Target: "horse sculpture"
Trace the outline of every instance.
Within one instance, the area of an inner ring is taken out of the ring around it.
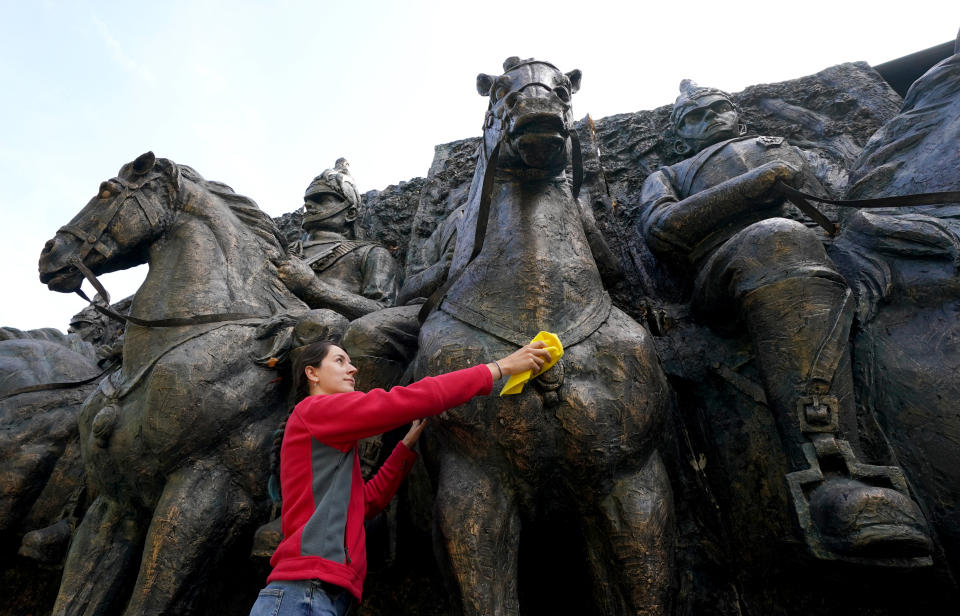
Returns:
[[[846,274],[859,294],[861,328],[855,340],[859,392],[868,410],[875,411],[935,530],[954,579],[960,574],[960,526],[956,515],[960,504],[960,471],[956,463],[960,429],[957,402],[960,392],[960,321],[956,318],[960,307],[960,201],[937,206],[920,206],[907,209],[858,212],[849,218],[834,247],[848,265]],[[873,135],[852,168],[849,198],[882,198],[914,193],[960,191],[960,49],[959,37],[954,52],[911,85],[900,113]]]
[[[149,262],[149,273],[133,300],[124,343],[122,369],[105,379],[79,414],[80,447],[89,479],[97,494],[78,527],[68,555],[54,614],[121,613],[125,614],[189,613],[222,554],[265,513],[269,442],[285,408],[281,388],[273,384],[277,372],[250,360],[258,326],[275,313],[306,309],[279,281],[274,261],[285,258],[284,244],[273,223],[252,201],[215,182],[206,181],[194,170],[147,153],[122,167],[117,177],[104,182],[88,205],[44,247],[40,260],[40,277],[53,291],[70,292],[79,288],[86,268],[97,274]]]
[[[60,520],[82,487],[82,466],[79,460],[76,417],[84,400],[96,385],[95,378],[104,374],[92,358],[76,351],[61,341],[25,338],[0,340],[0,455],[4,460],[5,477],[0,488],[0,545],[17,548],[25,532],[40,529]],[[64,384],[57,388],[47,388],[51,383]]]
[[[517,396],[478,400],[447,413],[436,425],[427,451],[438,467],[435,525],[459,591],[464,615],[519,614],[517,576],[521,527],[548,510],[566,509],[578,520],[594,582],[595,604],[600,613],[666,614],[672,569],[673,513],[671,487],[657,448],[669,402],[668,386],[647,331],[610,303],[587,238],[581,209],[565,170],[573,155],[575,185],[579,172],[570,101],[580,82],[580,70],[564,74],[547,62],[509,58],[501,76],[478,75],[478,92],[490,96],[481,151],[442,303],[423,322],[416,371],[419,377],[482,362],[528,342],[540,329],[557,333],[565,347],[564,357]]]

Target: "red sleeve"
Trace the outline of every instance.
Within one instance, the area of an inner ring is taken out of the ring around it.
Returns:
[[[418,455],[400,441],[390,455],[372,479],[364,483],[365,513],[365,519],[370,519],[385,509],[410,471]]]
[[[426,377],[406,387],[394,387],[389,391],[375,389],[367,393],[354,392],[306,397],[295,409],[311,436],[327,444],[348,443],[385,432],[418,419],[438,414],[468,401],[476,395],[490,393],[493,382],[489,369],[484,364],[434,377]]]

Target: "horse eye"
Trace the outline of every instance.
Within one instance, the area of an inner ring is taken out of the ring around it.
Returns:
[[[555,92],[558,97],[562,101],[566,103],[570,101],[571,96],[569,91],[565,86],[560,86],[555,88]]]
[[[105,199],[109,198],[112,194],[111,186],[108,182],[104,182],[100,184],[99,192],[99,196],[101,199]]]

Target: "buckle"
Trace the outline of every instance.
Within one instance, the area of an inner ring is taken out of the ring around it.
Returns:
[[[797,400],[797,410],[799,418],[801,431],[805,433],[835,433],[839,428],[839,403],[837,397],[832,395],[812,395],[801,397]]]

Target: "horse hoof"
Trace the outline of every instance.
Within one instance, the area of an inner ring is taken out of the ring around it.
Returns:
[[[20,555],[45,565],[56,565],[62,562],[66,554],[72,533],[72,529],[68,521],[63,519],[52,525],[44,528],[31,531],[24,535],[19,551]]]
[[[91,427],[95,442],[99,447],[104,448],[106,447],[113,432],[119,417],[119,412],[116,406],[112,405],[108,405],[99,411],[94,418]]]
[[[834,478],[819,486],[810,496],[810,513],[824,544],[840,555],[871,558],[898,558],[925,556],[931,554],[932,542],[928,534],[925,518],[914,501],[905,494],[890,488],[869,485],[852,479]]]

